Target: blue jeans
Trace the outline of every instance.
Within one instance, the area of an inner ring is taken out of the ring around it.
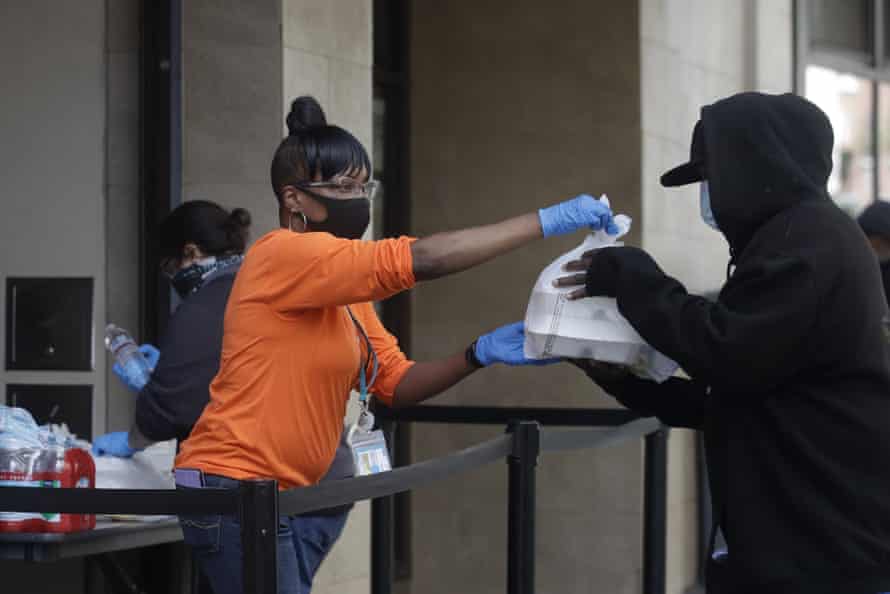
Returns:
[[[280,516],[278,530],[278,594],[309,594],[315,573],[343,530],[349,512],[344,512],[336,515]],[[206,516],[181,516],[180,520],[185,542],[191,547],[201,569],[208,579],[215,594],[243,594],[241,536],[238,518],[231,516],[210,515]],[[223,477],[208,475],[205,479],[205,486],[209,488],[237,488],[237,481]]]

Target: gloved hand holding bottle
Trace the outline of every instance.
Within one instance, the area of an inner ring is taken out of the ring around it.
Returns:
[[[126,458],[132,457],[137,452],[142,450],[131,448],[129,444],[129,433],[125,431],[119,431],[110,433],[97,437],[94,441],[92,447],[92,453],[97,456],[106,456],[104,455]]]
[[[473,347],[473,353],[477,361],[484,367],[497,363],[513,366],[537,365],[536,366],[548,365],[560,362],[560,359],[527,359],[524,354],[524,345],[525,335],[524,322],[517,322],[499,328],[478,338]]]
[[[147,376],[143,373],[132,373],[129,368],[122,367],[119,363],[115,362],[112,369],[115,374],[129,390],[138,393],[144,386],[147,382]],[[158,349],[152,345],[148,344],[138,346],[138,350],[148,363],[149,373],[154,370],[160,357],[160,353]]]
[[[583,194],[570,200],[548,207],[540,209],[538,212],[544,237],[548,237],[572,233],[580,229],[588,228],[594,231],[603,229],[612,236],[618,234],[619,230],[613,219],[613,215],[607,200],[598,200],[589,195]]]

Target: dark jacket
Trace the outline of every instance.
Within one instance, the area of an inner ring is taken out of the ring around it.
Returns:
[[[797,97],[746,93],[706,106],[701,113],[706,155],[705,167],[715,219],[730,243],[735,268],[715,303],[689,294],[677,280],[665,275],[648,255],[636,248],[616,248],[608,256],[619,310],[649,343],[681,364],[693,381],[674,378],[660,385],[630,377],[600,383],[626,406],[674,425],[704,430],[714,512],[728,541],[730,577],[738,592],[868,594],[890,590],[890,366],[881,324],[888,308],[881,292],[881,278],[863,234],[854,221],[835,206],[824,189],[831,169],[832,131],[826,118],[815,106]]]
[[[140,432],[150,440],[161,441],[170,439],[185,440],[209,401],[209,386],[219,369],[222,344],[224,311],[238,268],[233,266],[218,272],[197,291],[184,300],[170,318],[166,331],[160,339],[158,346],[160,357],[148,383],[139,393],[136,406],[135,423]]]

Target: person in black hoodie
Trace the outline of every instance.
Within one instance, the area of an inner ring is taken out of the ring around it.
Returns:
[[[666,275],[646,252],[634,247],[614,247],[587,254],[568,268],[587,271],[558,280],[559,285],[585,284],[571,296],[614,296],[620,311],[651,345],[678,362],[691,379],[672,378],[660,385],[595,364],[585,365],[588,375],[624,405],[644,415],[654,415],[670,425],[703,430],[715,518],[728,544],[728,556],[720,567],[709,567],[709,592],[873,594],[890,590],[890,366],[881,323],[888,309],[881,292],[881,278],[862,231],[830,199],[825,188],[832,164],[833,131],[825,115],[813,104],[797,96],[741,93],[704,107],[693,135],[692,160],[661,177],[665,187],[701,182],[702,217],[722,232],[730,244],[730,275],[715,303],[689,293],[680,282]]]
[[[873,251],[879,262],[885,294],[890,304],[890,202],[882,201],[876,201],[863,211],[858,218],[859,224],[868,239]]]

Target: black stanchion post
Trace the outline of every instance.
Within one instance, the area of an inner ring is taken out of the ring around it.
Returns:
[[[667,506],[667,482],[668,430],[664,429],[645,436],[644,482],[644,545],[643,594],[664,594],[666,590],[666,538]]]
[[[394,516],[394,500],[392,496],[372,499],[371,534],[372,543],[371,550],[371,594],[391,594],[393,584],[394,572],[393,520]],[[393,452],[393,421],[386,419],[380,419],[380,427],[385,435],[390,452]]]
[[[540,427],[536,421],[514,421],[509,424],[507,432],[513,434],[513,449],[507,460],[509,480],[508,525],[507,594],[533,594],[535,587],[535,514],[536,494],[535,469],[540,448]]]
[[[243,591],[247,594],[277,594],[277,532],[279,519],[278,508],[278,483],[273,480],[246,480],[240,482],[239,493],[239,502],[243,564]]]

